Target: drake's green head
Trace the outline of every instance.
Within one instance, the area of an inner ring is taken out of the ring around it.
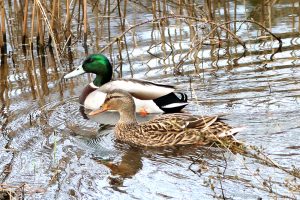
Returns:
[[[64,76],[66,79],[74,77],[80,75],[84,73],[91,73],[96,74],[96,77],[93,82],[96,86],[100,86],[110,81],[112,77],[112,67],[110,62],[107,57],[102,54],[93,54],[89,56],[83,61],[82,65],[78,66],[76,69]]]
[[[104,75],[102,74],[108,75],[106,74],[111,75],[112,71],[112,67],[107,57],[102,54],[93,54],[89,56],[83,61],[82,66],[85,72],[89,73],[93,73],[99,75]],[[111,78],[110,76],[109,78]]]

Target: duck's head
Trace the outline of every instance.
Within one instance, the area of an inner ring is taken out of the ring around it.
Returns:
[[[92,73],[97,75],[95,81],[94,79],[94,83],[96,86],[100,86],[105,83],[110,81],[112,76],[112,67],[110,62],[107,57],[102,54],[92,54],[85,59],[81,65],[71,72],[65,75],[64,78],[67,79],[86,73]]]
[[[100,109],[90,112],[89,115],[94,115],[105,112],[110,110],[113,111],[118,111],[122,116],[122,113],[134,113],[135,111],[135,106],[134,101],[132,97],[128,92],[121,90],[114,90],[108,93],[107,94],[105,100]]]

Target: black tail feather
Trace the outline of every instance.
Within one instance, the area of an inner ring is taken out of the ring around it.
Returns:
[[[171,113],[180,112],[187,104],[180,105],[176,107],[165,107],[168,105],[175,103],[186,103],[188,99],[186,93],[176,92],[176,94],[172,92],[166,95],[153,100],[158,107],[162,110],[167,113]]]
[[[181,100],[183,102],[187,102],[188,99],[187,94],[179,92],[173,94],[177,95],[175,94],[181,95],[180,101]]]

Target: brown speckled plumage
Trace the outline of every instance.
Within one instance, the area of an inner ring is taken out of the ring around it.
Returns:
[[[118,90],[109,92],[101,110],[117,110],[120,114],[120,119],[115,128],[115,133],[117,139],[125,142],[143,146],[150,146],[154,147],[163,146],[184,145],[191,144],[207,144],[218,138],[230,136],[236,134],[238,129],[234,129],[219,119],[218,116],[198,116],[184,113],[166,114],[157,117],[149,121],[142,123],[137,123],[135,116],[135,106],[132,98],[130,94],[126,92]]]

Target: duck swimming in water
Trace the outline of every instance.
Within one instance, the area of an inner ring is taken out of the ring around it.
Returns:
[[[221,121],[221,119],[217,116],[200,116],[183,113],[164,114],[146,122],[138,123],[136,119],[135,104],[133,98],[128,92],[120,90],[113,90],[107,94],[105,100],[100,109],[90,112],[89,115],[95,115],[110,110],[114,110],[119,112],[120,118],[115,127],[115,134],[117,139],[124,142],[141,146],[158,147],[179,145],[196,144],[204,145],[212,142],[219,138],[231,137],[243,129],[241,128],[233,128]]]
[[[159,84],[148,81],[136,79],[120,79],[112,80],[113,69],[111,64],[107,57],[102,54],[92,54],[85,59],[82,64],[73,71],[65,75],[64,78],[67,79],[86,73],[91,73],[96,74],[96,78],[84,88],[79,98],[79,102],[86,108],[94,110],[99,108],[103,103],[107,93],[115,89],[120,89],[129,92],[133,96],[136,107],[136,111],[144,115],[151,113],[159,113],[163,112],[170,113],[178,112],[184,108],[187,104],[187,95],[179,92],[174,93],[176,87],[168,85]]]

